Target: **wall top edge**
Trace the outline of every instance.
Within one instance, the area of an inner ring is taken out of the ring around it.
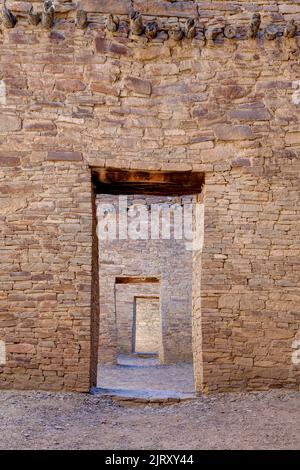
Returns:
[[[279,2],[272,0],[259,0],[255,2],[249,2],[248,0],[230,1],[220,0],[194,1],[190,0],[186,1],[179,0],[175,1],[169,0],[84,0],[72,1],[54,0],[57,12],[66,13],[80,8],[89,13],[100,14],[105,14],[128,15],[132,8],[137,11],[146,16],[187,18],[188,17],[204,17],[208,14],[213,15],[215,10],[216,14],[222,12],[227,15],[233,15],[244,12],[252,12],[259,11],[263,13],[279,13],[285,15],[300,14],[300,1],[285,1]],[[30,9],[32,4],[36,10],[43,10],[43,0],[24,1],[6,0],[6,6],[14,12],[27,13]]]

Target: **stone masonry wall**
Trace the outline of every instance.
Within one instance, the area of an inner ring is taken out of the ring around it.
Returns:
[[[161,337],[161,331],[160,310],[159,299],[137,297],[136,300],[136,334],[135,351],[145,353],[158,353],[160,349]]]
[[[161,314],[162,322],[162,347],[160,358],[162,362],[187,362],[192,361],[192,349],[191,345],[192,337],[191,315],[192,281],[192,252],[186,249],[186,239],[174,239],[173,230],[173,220],[171,216],[171,239],[151,239],[150,223],[151,219],[151,205],[159,204],[168,208],[176,204],[181,205],[193,201],[193,197],[176,197],[148,196],[127,196],[128,207],[132,207],[136,204],[141,204],[147,212],[148,218],[148,239],[134,240],[128,235],[128,239],[100,240],[99,246],[100,286],[100,319],[99,362],[114,362],[117,358],[118,332],[121,328],[120,323],[124,317],[121,310],[115,307],[120,307],[120,289],[122,289],[122,300],[128,292],[128,302],[133,302],[129,292],[123,290],[126,285],[115,285],[115,277],[156,277],[160,279],[160,284],[154,284],[156,290],[160,289]],[[98,195],[97,204],[99,210],[101,203],[103,208],[112,206],[116,211],[110,213],[108,217],[118,217],[120,205],[119,196],[105,195]],[[131,332],[127,336],[127,350],[131,340]],[[128,227],[134,218],[128,217]],[[100,213],[98,209],[98,221],[101,221]],[[106,226],[107,216],[102,220]],[[140,283],[140,293],[144,288]],[[125,313],[129,313],[125,306]]]
[[[0,24],[0,335],[7,345],[7,363],[0,366],[0,387],[88,390],[90,386],[91,330],[92,215],[90,167],[205,171],[205,239],[201,260],[202,270],[195,273],[199,289],[193,291],[193,301],[197,308],[193,321],[198,328],[194,340],[196,355],[197,389],[211,392],[278,387],[300,388],[300,368],[291,362],[292,344],[299,331],[300,268],[299,191],[300,152],[299,111],[300,36],[289,38],[281,35],[269,41],[262,32],[271,22],[283,30],[287,21],[294,19],[300,26],[300,6],[298,1],[160,1],[84,0],[81,4],[88,12],[89,25],[85,30],[74,27],[75,4],[60,3],[52,30],[27,24],[27,12],[31,4],[7,0],[7,5],[17,17],[19,23],[11,30]],[[108,13],[115,13],[125,22],[131,4],[142,13],[145,21],[157,19],[163,31],[153,40],[129,34],[125,23],[117,33],[109,33],[104,26]],[[194,39],[168,40],[166,31],[192,16],[207,29],[233,24],[239,28],[237,37],[230,39],[212,31],[204,41],[202,31]],[[247,39],[245,33],[254,12],[261,12],[262,23],[257,37]]]

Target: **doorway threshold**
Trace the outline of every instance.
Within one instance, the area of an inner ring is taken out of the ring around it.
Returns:
[[[92,389],[91,392],[94,395],[101,396],[106,398],[110,398],[114,401],[121,403],[126,404],[127,402],[132,405],[145,405],[150,404],[167,405],[184,402],[196,399],[196,395],[192,393],[177,392],[166,390],[142,390],[134,389],[136,390],[105,388],[98,387]]]

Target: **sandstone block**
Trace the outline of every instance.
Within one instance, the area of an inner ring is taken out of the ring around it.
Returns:
[[[130,0],[83,0],[81,3],[81,7],[85,9],[88,12],[99,13],[114,14],[121,15],[125,15],[129,13],[131,6]]]
[[[172,2],[157,0],[150,0],[146,1],[142,0],[135,0],[135,7],[141,14],[148,15],[152,15],[180,17],[193,17],[198,15],[197,6],[195,3],[188,1]]]
[[[300,132],[290,132],[286,134],[285,140],[288,145],[299,145],[300,143]]]
[[[286,329],[276,328],[277,329],[268,330],[266,333],[267,336],[272,339],[290,339],[294,337],[294,332],[290,330]]]
[[[284,3],[279,5],[279,9],[280,13],[285,14],[296,14],[300,13],[300,5],[292,4],[284,4]]]
[[[135,53],[135,57],[137,60],[146,61],[151,61],[151,60],[167,58],[171,55],[169,47],[165,46],[148,46],[144,48],[138,48]]]
[[[235,293],[231,293],[233,294],[222,294],[219,298],[218,304],[219,308],[238,309],[239,307],[239,296]]]
[[[48,132],[57,130],[55,124],[51,121],[44,121],[38,120],[40,121],[36,121],[32,122],[28,121],[24,122],[24,130],[34,132]]]
[[[244,87],[236,84],[234,85],[229,85],[220,87],[215,90],[215,96],[218,98],[223,98],[228,100],[232,100],[239,99],[243,97],[248,95],[250,90],[248,87]]]
[[[96,50],[98,53],[105,54],[111,54],[119,56],[126,56],[130,54],[130,51],[128,47],[123,44],[115,42],[105,39],[101,37],[97,37],[95,41],[96,46]]]
[[[250,167],[251,165],[251,161],[249,159],[245,158],[238,158],[232,161],[232,167]]]

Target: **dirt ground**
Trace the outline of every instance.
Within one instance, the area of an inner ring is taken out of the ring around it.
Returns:
[[[109,399],[97,396],[66,393],[20,392],[0,391],[0,449],[110,449],[114,450],[137,449],[282,449],[300,449],[300,393],[276,391],[259,393],[237,394],[227,394],[199,398],[194,401],[172,405],[155,407],[150,405],[135,407],[118,405]]]

